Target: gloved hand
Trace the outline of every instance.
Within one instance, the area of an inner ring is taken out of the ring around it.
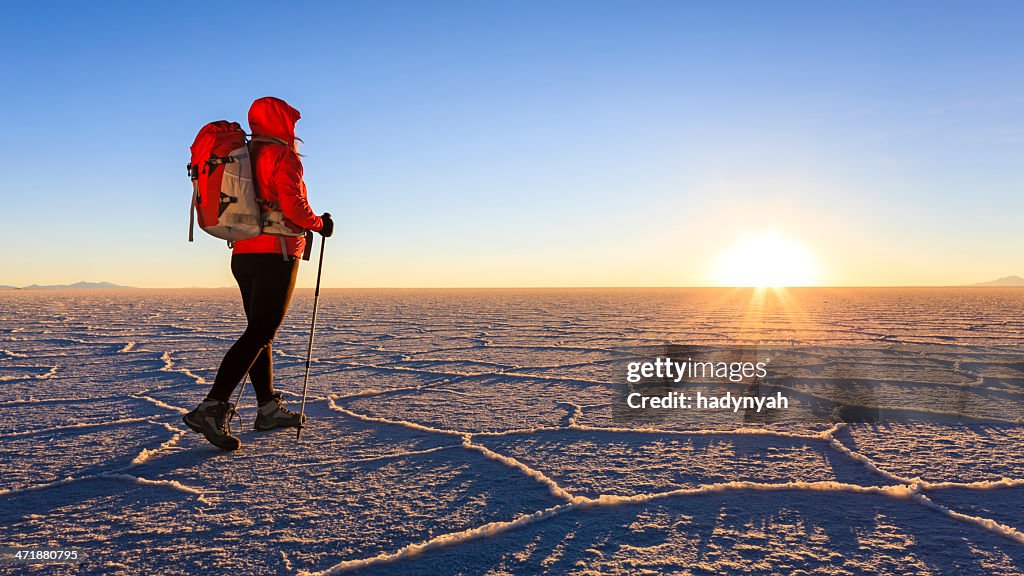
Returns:
[[[324,238],[329,237],[333,235],[334,227],[334,223],[332,218],[330,214],[325,212],[321,217],[323,221],[323,226],[319,232]]]

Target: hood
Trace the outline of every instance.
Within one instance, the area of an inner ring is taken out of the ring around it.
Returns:
[[[273,97],[263,97],[254,101],[248,112],[248,120],[251,132],[254,135],[274,137],[283,140],[290,146],[295,138],[295,125],[301,117],[300,113],[281,99]]]

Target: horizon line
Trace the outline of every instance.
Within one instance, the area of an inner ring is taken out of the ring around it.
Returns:
[[[525,289],[547,290],[566,289],[724,289],[784,289],[827,288],[961,288],[965,287],[988,288],[1024,288],[1024,284],[1010,284],[1000,285],[986,282],[966,284],[834,284],[778,286],[728,285],[603,285],[487,286],[352,286],[336,287],[322,286],[321,290],[499,290]],[[70,285],[30,285],[22,287],[11,286],[0,291],[70,290],[237,290],[238,286],[168,286],[144,287],[121,285],[102,287],[77,287]],[[313,287],[302,287],[296,286],[295,289],[313,289]]]

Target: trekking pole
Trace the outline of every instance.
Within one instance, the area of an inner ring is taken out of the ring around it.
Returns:
[[[239,386],[239,390],[236,396],[234,405],[234,409],[237,410],[239,405],[240,399],[245,388],[248,376],[248,372],[244,376],[242,381]],[[235,414],[231,414],[229,417],[229,425]]]
[[[296,443],[300,440],[304,419],[304,412],[310,368],[314,335],[318,305],[321,275],[326,237],[322,237],[320,250],[313,306],[312,316],[305,368],[305,372],[303,384],[303,391],[299,424],[296,437]]]

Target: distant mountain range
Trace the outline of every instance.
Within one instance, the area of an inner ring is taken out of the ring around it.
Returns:
[[[1000,278],[995,280],[973,284],[975,286],[1024,286],[1024,277],[1013,275]]]
[[[20,288],[15,286],[4,285],[0,285],[0,289],[23,289],[27,290],[40,289],[110,289],[131,288],[128,286],[123,286],[108,282],[91,282],[81,281],[73,284],[55,285],[42,285],[34,284]]]

